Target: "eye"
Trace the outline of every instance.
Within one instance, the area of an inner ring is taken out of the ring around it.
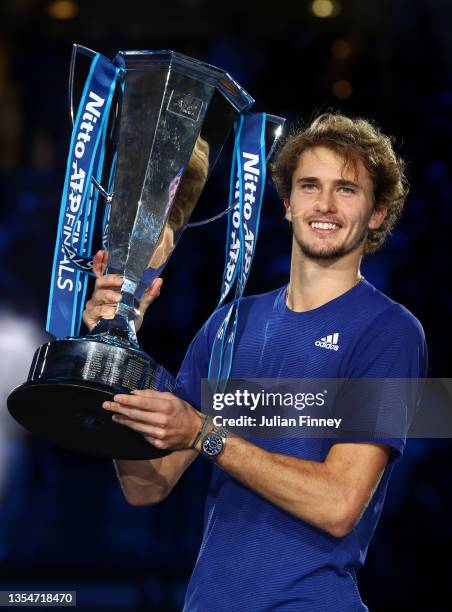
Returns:
[[[355,193],[357,191],[351,187],[343,186],[342,185],[339,189],[340,192],[346,195],[350,195]]]
[[[301,189],[305,192],[310,193],[314,192],[317,188],[317,185],[314,183],[304,183],[301,185]]]

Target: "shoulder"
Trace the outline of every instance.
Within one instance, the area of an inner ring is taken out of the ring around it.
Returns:
[[[348,376],[365,377],[423,377],[427,370],[428,354],[424,331],[420,322],[412,312],[402,305],[370,286],[371,294],[364,298],[360,324],[355,328],[356,333],[355,341],[351,347],[344,364]]]
[[[425,341],[425,334],[421,323],[417,317],[407,308],[380,291],[367,282],[366,300],[374,315],[368,318],[367,333],[374,332],[370,335],[386,335],[395,333],[398,336],[403,333],[410,339],[415,339],[419,341]]]
[[[203,326],[204,335],[208,345],[212,344],[214,336],[218,331],[221,324],[232,309],[234,305],[238,305],[240,315],[239,320],[242,325],[251,316],[253,318],[258,315],[268,315],[273,309],[277,300],[285,290],[285,286],[267,292],[243,297],[239,300],[233,300],[215,310]]]
[[[232,309],[234,305],[239,305],[239,329],[246,325],[247,320],[255,321],[260,316],[266,316],[274,307],[275,302],[280,294],[284,292],[284,287],[266,293],[248,296],[239,300],[235,300],[223,305],[215,310],[199,330],[189,347],[178,375],[178,380],[188,385],[187,380],[193,377],[194,369],[203,373],[200,377],[207,376],[211,351],[216,336],[219,332],[223,322],[227,316],[232,314]]]

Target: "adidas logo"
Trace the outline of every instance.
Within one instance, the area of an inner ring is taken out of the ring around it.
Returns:
[[[331,350],[338,351],[339,349],[338,340],[339,342],[339,333],[334,333],[334,334],[323,337],[319,340],[315,341],[315,346]]]

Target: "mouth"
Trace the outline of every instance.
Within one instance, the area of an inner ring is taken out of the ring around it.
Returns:
[[[316,221],[312,221],[308,223],[314,233],[324,235],[335,234],[339,230],[341,226],[335,223],[329,222]]]

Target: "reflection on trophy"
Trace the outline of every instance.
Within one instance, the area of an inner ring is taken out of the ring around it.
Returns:
[[[198,137],[179,188],[179,176],[174,180],[169,189],[169,201],[174,201],[154,252],[148,264],[150,268],[160,270],[166,263],[174,249],[180,233],[184,228],[197,202],[207,180],[209,165],[209,144],[200,137]]]
[[[163,456],[166,452],[155,449],[139,434],[114,423],[101,407],[103,401],[110,399],[115,393],[148,388],[165,388],[166,371],[138,346],[134,325],[143,291],[161,273],[187,224],[206,182],[236,119],[253,104],[253,99],[226,73],[214,67],[171,51],[151,52],[120,52],[114,62],[120,67],[109,118],[110,159],[115,158],[106,246],[109,255],[107,272],[123,276],[120,301],[113,319],[103,319],[85,336],[64,337],[43,345],[36,351],[27,382],[14,390],[8,400],[8,408],[16,420],[29,430],[42,435],[64,447],[103,457],[123,459],[142,459]],[[52,287],[65,286],[58,277]],[[82,116],[94,117],[92,112]]]

